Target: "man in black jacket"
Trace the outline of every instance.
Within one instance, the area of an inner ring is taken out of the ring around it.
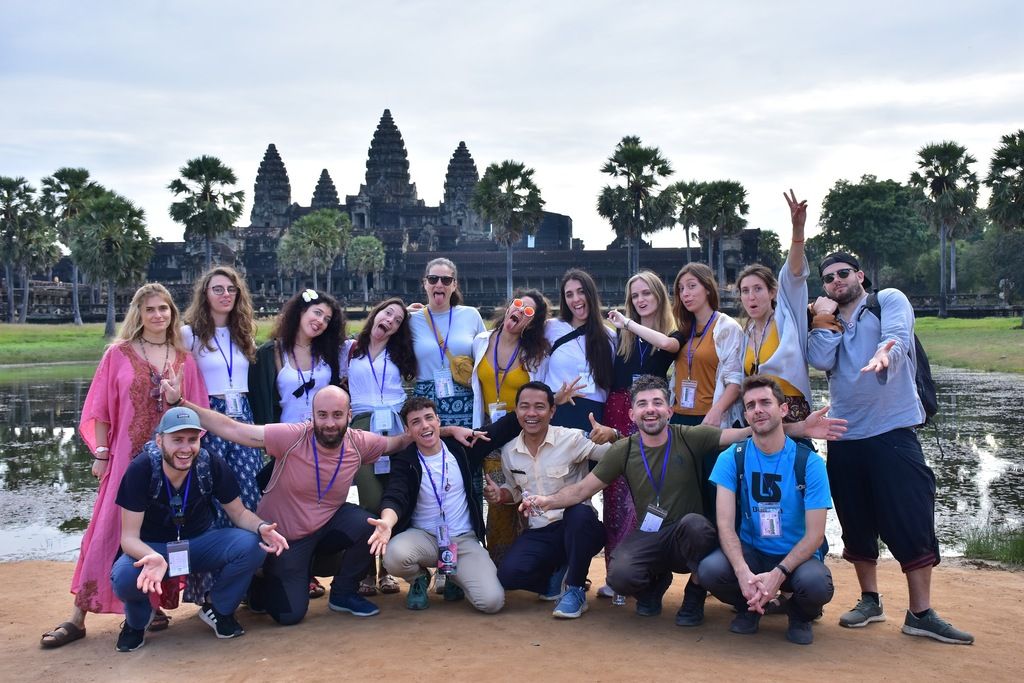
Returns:
[[[370,540],[371,552],[383,555],[386,571],[409,581],[411,585],[406,605],[410,609],[425,609],[429,606],[427,590],[432,566],[447,576],[446,599],[455,599],[455,588],[460,588],[476,609],[486,613],[498,612],[504,606],[504,590],[498,580],[496,568],[482,544],[485,534],[482,507],[471,494],[470,466],[478,467],[488,453],[514,438],[521,431],[515,413],[510,413],[488,427],[472,447],[466,448],[453,439],[441,439],[441,426],[434,403],[427,398],[415,397],[407,400],[400,414],[415,444],[391,458],[391,479],[382,497],[380,519],[368,519],[375,528]],[[391,536],[394,529],[398,532],[392,541]]]

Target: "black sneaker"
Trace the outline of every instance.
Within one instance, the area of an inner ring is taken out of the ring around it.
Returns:
[[[684,596],[681,607],[677,612],[675,620],[676,625],[683,627],[695,627],[701,625],[704,620],[704,610],[707,592],[704,588],[694,583],[691,578],[684,590]]]
[[[215,611],[211,603],[204,603],[200,609],[199,616],[201,620],[212,628],[218,638],[223,639],[228,639],[243,635],[245,631],[236,620],[233,614],[222,614]]]
[[[673,579],[673,575],[671,571],[667,571],[664,575],[655,580],[649,585],[647,589],[636,595],[636,613],[640,616],[650,617],[660,615],[662,608],[662,600],[665,593],[671,585]]]
[[[129,627],[126,620],[122,624],[120,633],[116,642],[116,651],[121,652],[131,652],[143,647],[145,640],[145,629],[136,629]]]

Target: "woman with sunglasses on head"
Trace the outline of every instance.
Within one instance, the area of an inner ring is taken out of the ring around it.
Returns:
[[[239,421],[252,425],[253,417],[248,397],[249,364],[255,359],[255,339],[256,327],[251,297],[245,282],[235,270],[227,266],[214,266],[196,282],[191,303],[183,315],[182,339],[185,347],[189,349],[203,377],[210,396],[210,408]],[[263,466],[262,450],[224,440],[210,432],[202,437],[202,447],[225,460],[235,475],[239,485],[243,506],[255,512],[261,493],[256,477]],[[213,581],[212,573],[190,574],[185,599],[202,605]],[[218,503],[214,503],[214,528],[225,528],[233,525]]]
[[[390,298],[380,303],[371,310],[362,329],[355,339],[344,341],[341,353],[342,374],[347,376],[352,412],[351,427],[384,435],[395,435],[404,432],[399,412],[407,397],[403,382],[416,378],[417,368],[408,313],[402,298]],[[381,498],[390,474],[390,458],[384,455],[374,464],[361,466],[354,479],[359,492],[359,504],[379,517]],[[395,593],[400,590],[397,581],[374,562],[370,572],[361,582],[358,591],[363,596],[376,594],[378,589],[383,593]]]
[[[549,347],[545,334],[549,305],[543,294],[535,289],[516,290],[512,300],[505,309],[496,315],[492,330],[480,333],[473,341],[473,385],[474,399],[473,424],[477,428],[493,422],[515,409],[515,401],[518,389],[529,381],[543,380]],[[486,524],[488,550],[495,565],[499,564],[504,552],[517,536],[518,511],[513,506],[489,505]],[[490,477],[499,477],[502,470],[499,451],[495,451],[484,460],[484,474]]]
[[[74,604],[71,618],[43,635],[40,642],[43,648],[55,648],[85,637],[85,613],[123,613],[123,605],[114,595],[110,577],[111,564],[120,549],[121,511],[115,500],[122,477],[131,461],[152,435],[166,407],[160,392],[160,381],[175,374],[182,374],[183,387],[188,400],[207,406],[206,387],[192,358],[183,345],[179,332],[179,313],[169,293],[161,284],[145,284],[135,292],[116,340],[106,350],[97,368],[82,409],[79,432],[93,456],[92,474],[100,481],[91,519],[84,535],[71,587]],[[176,578],[173,591],[168,584],[153,603],[168,608],[177,606]],[[168,617],[158,609],[149,630],[167,629]]]
[[[741,358],[745,375],[763,374],[773,377],[782,387],[790,411],[784,421],[795,422],[805,419],[810,413],[810,386],[806,356],[808,325],[807,313],[809,268],[804,253],[804,229],[806,218],[807,201],[797,201],[791,189],[789,195],[784,194],[791,212],[792,240],[787,259],[777,279],[770,269],[760,264],[750,265],[739,274],[737,285],[746,317],[743,325],[745,334]]]
[[[638,430],[629,416],[631,404],[630,389],[634,380],[641,375],[650,375],[665,378],[683,341],[673,318],[668,291],[658,275],[650,271],[640,271],[627,281],[625,289],[625,315],[616,310],[609,311],[608,318],[618,331],[618,346],[614,361],[614,375],[613,386],[606,403],[603,424],[617,430],[628,437]],[[631,494],[624,477],[619,477],[603,491],[603,519],[606,534],[605,551],[606,569],[613,550],[623,538],[635,528],[637,521]],[[611,597],[615,594],[607,585],[597,591],[600,597]],[[616,604],[622,604],[625,599],[621,596],[615,596]]]
[[[592,424],[590,416],[597,422],[602,422],[608,391],[612,388],[614,371],[613,366],[615,336],[613,330],[604,324],[601,304],[596,285],[589,274],[579,269],[571,269],[563,275],[560,290],[559,317],[546,322],[545,334],[552,347],[544,381],[555,391],[572,391],[572,401],[558,408],[550,424],[590,431]]]

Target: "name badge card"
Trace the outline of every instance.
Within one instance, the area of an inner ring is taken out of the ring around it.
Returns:
[[[781,536],[781,508],[777,505],[760,505],[758,512],[760,535],[763,538],[777,538]]]
[[[507,414],[506,403],[501,401],[488,404],[488,410],[491,422],[496,422]]]
[[[391,470],[390,463],[390,456],[386,455],[381,455],[374,463],[374,474],[389,474]]]
[[[679,397],[679,406],[685,409],[692,409],[695,407],[697,388],[697,382],[693,380],[682,380]]]
[[[445,367],[434,372],[435,397],[439,399],[453,397],[455,392],[453,379],[450,370]]]
[[[649,504],[645,515],[640,526],[640,531],[651,532],[655,532],[659,531],[667,515],[667,511],[654,504]]]
[[[371,416],[370,430],[377,434],[385,434],[393,430],[394,420],[393,412],[389,406],[378,406],[373,409]]]
[[[437,568],[439,573],[446,575],[457,574],[457,545],[453,543],[443,548],[439,547]]]
[[[188,540],[181,541],[169,542],[166,547],[168,556],[168,576],[173,577],[190,574],[189,563],[189,544]]]
[[[224,393],[226,415],[233,417],[240,417],[243,415],[242,402],[242,395],[240,392],[231,391]]]
[[[581,394],[595,393],[596,388],[593,376],[589,370],[589,366],[585,365],[581,365],[577,367],[577,373],[580,377],[579,383],[577,385],[577,392]]]

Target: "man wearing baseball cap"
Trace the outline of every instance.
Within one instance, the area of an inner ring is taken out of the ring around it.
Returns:
[[[180,576],[195,572],[212,572],[216,578],[199,616],[220,638],[232,638],[245,633],[233,616],[247,589],[251,579],[267,553],[280,554],[289,544],[276,530],[276,523],[264,521],[243,506],[236,477],[223,459],[200,448],[202,430],[197,412],[183,407],[171,407],[162,417],[154,440],[148,442],[126,470],[115,501],[122,509],[121,555],[114,564],[111,575],[114,591],[125,607],[125,618],[115,649],[125,653],[143,646],[147,627],[153,615],[152,594],[161,592],[161,581],[167,576]],[[213,529],[213,498],[220,504],[236,528]]]
[[[809,365],[828,373],[831,415],[848,420],[848,430],[839,440],[828,443],[827,473],[836,511],[843,530],[843,557],[854,564],[862,595],[856,607],[840,616],[840,626],[856,628],[885,620],[877,580],[878,539],[884,541],[906,575],[910,601],[902,629],[904,634],[929,637],[945,643],[972,644],[973,636],[952,626],[931,609],[930,588],[932,568],[941,561],[934,526],[935,476],[925,461],[915,428],[925,422],[926,414],[917,392],[913,308],[905,295],[897,289],[884,289],[877,293],[878,315],[866,306],[870,284],[855,257],[845,252],[834,252],[820,262],[819,271],[826,295],[815,300],[807,348]]]

